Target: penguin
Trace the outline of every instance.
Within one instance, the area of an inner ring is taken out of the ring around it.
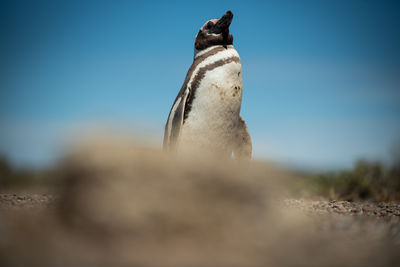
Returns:
[[[171,108],[165,127],[163,145],[164,151],[177,151],[186,150],[198,152],[210,152],[229,157],[233,156],[242,159],[251,159],[252,149],[251,138],[247,126],[240,113],[243,88],[241,63],[239,55],[233,46],[233,35],[228,31],[233,18],[232,11],[227,11],[221,18],[208,20],[200,29],[195,38],[193,62],[188,71],[183,84]]]

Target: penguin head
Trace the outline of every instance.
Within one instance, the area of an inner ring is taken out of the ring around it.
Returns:
[[[229,27],[233,18],[233,13],[229,10],[219,19],[213,19],[206,22],[199,31],[196,36],[195,43],[195,50],[199,51],[207,48],[211,46],[220,45],[231,45],[233,42],[233,36],[229,32]]]

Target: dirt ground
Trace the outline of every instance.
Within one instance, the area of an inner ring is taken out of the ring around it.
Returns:
[[[374,220],[400,222],[400,202],[384,203],[385,202],[360,201],[352,202],[346,201],[298,199],[284,199],[274,204],[281,209],[288,208],[293,208],[299,210],[306,215],[315,216],[321,215],[340,216],[348,216]],[[50,193],[26,193],[20,192],[18,193],[0,193],[0,210],[8,210],[12,209],[17,210],[37,210],[49,208],[54,208],[55,202],[58,196]]]
[[[186,251],[178,241],[172,241],[169,232],[176,232],[163,217],[153,216],[153,220],[161,220],[152,231],[158,232],[155,237],[142,228],[139,240],[145,244],[145,249],[138,249],[128,238],[135,238],[129,227],[124,226],[117,214],[115,220],[105,220],[95,212],[93,220],[87,218],[80,222],[65,220],[64,216],[59,214],[60,208],[60,195],[45,193],[0,193],[0,235],[3,227],[11,222],[17,223],[5,230],[20,231],[12,236],[16,240],[8,241],[11,246],[4,251],[7,246],[7,238],[0,237],[0,254],[5,253],[3,266],[18,266],[28,263],[32,266],[75,266],[82,264],[86,266],[397,266],[400,261],[400,203],[355,202],[300,199],[284,199],[270,201],[278,212],[265,211],[272,219],[260,219],[265,225],[267,235],[265,248],[272,251],[262,253],[266,258],[260,257],[250,258],[234,255],[237,249],[242,250],[251,255],[258,247],[244,234],[246,225],[240,224],[229,231],[237,231],[219,244],[215,244],[216,240],[211,237],[211,248],[222,253],[217,255],[204,248],[204,241],[206,245],[210,242],[208,234],[201,238],[189,230],[186,238],[195,240],[196,245],[189,243]],[[240,247],[232,246],[230,238],[242,238]],[[180,250],[167,256],[164,253],[164,246],[176,247],[171,251]],[[263,230],[257,230],[258,238],[259,243],[265,235]],[[63,261],[65,249],[69,250],[66,255],[74,260]],[[186,226],[182,224],[182,230],[178,230],[178,236],[185,232]],[[156,245],[148,241],[156,237]],[[97,243],[107,242],[105,248]],[[140,257],[134,256],[135,251],[139,251]],[[275,249],[270,249],[271,244],[276,245]],[[258,225],[250,222],[251,228]],[[279,235],[271,234],[276,230]],[[192,223],[196,229],[198,223]],[[226,252],[221,246],[227,246]],[[250,239],[255,237],[250,232]],[[6,253],[11,248],[13,253]],[[227,260],[225,253],[232,260]],[[133,251],[126,253],[127,248]],[[325,250],[318,246],[326,246]],[[223,230],[218,230],[213,235],[218,233]],[[202,259],[204,253],[206,260]],[[247,217],[244,222],[249,222]]]
[[[52,190],[9,191],[0,193],[0,266],[58,266],[62,267],[77,266],[166,266],[181,267],[298,266],[400,266],[400,203],[351,202],[287,198],[284,193],[288,180],[293,178],[291,173],[271,165],[255,162],[238,162],[207,157],[173,157],[154,150],[133,148],[125,144],[103,142],[76,151],[60,165],[58,173],[62,175],[63,185]]]
[[[53,194],[33,193],[22,193],[0,193],[0,210],[7,210],[11,209],[18,210],[28,209],[37,210],[46,208],[54,206],[54,202],[55,198]]]

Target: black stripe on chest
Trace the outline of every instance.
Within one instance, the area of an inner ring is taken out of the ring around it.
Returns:
[[[189,95],[187,98],[185,108],[183,122],[184,123],[187,118],[190,111],[191,111],[192,105],[196,91],[198,88],[207,71],[210,71],[216,68],[232,62],[240,63],[240,61],[239,57],[231,57],[224,59],[219,60],[200,68],[198,72],[196,74],[191,84]]]
[[[183,84],[174,102],[175,103],[176,102],[178,98],[183,96],[189,82],[193,74],[193,73],[199,64],[203,62],[207,58],[227,49],[222,46],[219,46],[214,48],[202,55],[195,58],[194,61],[190,67],[188,71]]]

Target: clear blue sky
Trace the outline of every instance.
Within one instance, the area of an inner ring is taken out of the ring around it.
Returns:
[[[161,145],[164,125],[171,105],[182,84],[193,57],[194,36],[206,20],[220,16],[229,8],[235,15],[231,27],[235,46],[242,59],[244,85],[242,113],[248,124],[253,140],[255,158],[269,159],[306,168],[349,168],[358,157],[387,160],[391,148],[400,141],[400,4],[396,1],[276,1],[159,1],[2,1],[0,5],[0,27],[1,31],[0,56],[0,152],[16,164],[22,166],[42,166],[51,163],[70,133],[93,123],[109,123],[130,131],[146,132]]]

